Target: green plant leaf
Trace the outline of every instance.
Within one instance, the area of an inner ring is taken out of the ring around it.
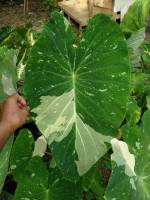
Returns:
[[[150,0],[135,0],[135,1],[129,8],[122,21],[121,26],[122,29],[124,33],[129,35],[137,31],[142,28],[146,27],[147,23],[147,20],[149,12],[150,4]]]
[[[18,183],[14,198],[14,200],[26,199],[31,200],[35,199],[42,200],[48,200],[47,196],[48,186],[48,175],[49,177],[48,171],[45,164],[40,157],[33,157],[26,166],[26,170],[23,175],[20,179]]]
[[[118,25],[107,16],[103,15],[97,15],[91,20],[87,28],[80,38],[79,43],[75,44],[73,38],[70,26],[66,20],[58,13],[54,11],[50,21],[46,24],[42,33],[39,39],[32,49],[27,65],[25,76],[25,84],[24,93],[33,113],[36,115],[35,120],[38,127],[47,139],[50,147],[57,148],[62,147],[62,152],[63,156],[59,156],[59,161],[56,159],[57,164],[60,163],[59,167],[68,178],[68,172],[66,175],[66,165],[63,163],[74,160],[74,164],[67,165],[69,171],[77,169],[80,176],[87,172],[94,163],[107,152],[107,147],[105,143],[110,142],[111,137],[116,135],[116,130],[124,119],[129,92],[130,74],[130,69],[128,59],[128,52],[126,43],[123,35]],[[70,134],[76,135],[71,143],[75,150],[70,150],[70,146],[63,141],[67,137],[73,138]],[[60,145],[52,145],[55,141]],[[53,152],[58,152],[58,149],[53,150]],[[74,158],[70,158],[71,154]],[[76,174],[76,172],[71,173]]]
[[[137,31],[132,33],[131,37],[127,40],[128,46],[130,48],[134,51],[136,51],[141,45],[144,41],[145,37],[145,28],[142,28],[138,30]]]
[[[100,199],[103,200],[103,196],[105,191],[105,186],[102,180],[102,178],[100,170],[98,164],[95,165],[84,175],[82,179],[82,183],[84,191],[88,193],[91,192],[93,193],[96,198],[96,199]]]
[[[2,27],[0,30],[0,46],[1,44],[5,38],[9,36],[9,34],[13,32],[15,30],[10,26],[4,26],[6,27]]]
[[[133,66],[136,67],[140,67],[141,65],[141,46],[145,39],[145,28],[142,28],[137,31],[132,33],[130,38],[127,41],[127,42],[129,49],[129,54],[130,60]]]
[[[11,149],[13,142],[13,136],[11,137],[10,138],[5,145],[3,149],[0,153],[0,192],[1,192],[5,179],[7,175],[9,163],[9,159],[11,151]]]
[[[62,142],[58,143],[59,142],[54,142],[51,146],[51,150],[53,155],[55,159],[55,161],[57,165],[66,179],[70,180],[70,179],[74,181],[78,181],[79,179],[78,173],[77,171],[77,167],[75,163],[75,161],[77,158],[77,156],[75,150],[75,134],[74,127],[71,131],[69,135],[62,140]],[[66,162],[62,162],[62,160],[64,161]],[[67,147],[67,152],[66,150]],[[65,150],[64,148],[65,146]],[[63,151],[63,155],[62,153]]]
[[[81,181],[78,181],[76,184],[65,180],[60,172],[57,168],[54,168],[54,169],[50,171],[49,182],[50,186],[49,195],[49,199],[52,200],[66,200],[64,199],[73,200],[82,200],[82,188]]]
[[[145,86],[146,74],[141,72],[135,72],[137,73],[132,73],[132,83],[131,92],[133,92],[133,94],[140,95],[143,93],[144,93],[145,89]]]
[[[42,158],[38,157],[33,157],[29,162],[26,169],[26,173],[19,182],[17,188],[15,195],[14,200],[26,199],[31,200],[35,199],[42,200],[81,200],[82,194],[81,188],[81,184],[80,183],[76,184],[74,184],[63,179],[61,174],[60,174],[59,170],[55,169],[51,170],[51,172],[48,171],[46,163],[43,162]]]
[[[137,127],[131,127],[131,129],[127,128],[126,134],[125,141],[129,144],[129,148],[132,153],[134,154],[135,158],[135,166],[134,170],[136,175],[134,176],[127,176],[125,173],[124,167],[122,166],[117,166],[114,162],[113,165],[113,169],[106,193],[106,200],[112,200],[113,198],[119,200],[119,199],[126,200],[134,200],[132,199],[141,200],[149,200],[150,198],[150,164],[149,166],[150,158],[150,144],[149,146],[150,137],[149,133],[150,133],[150,110],[146,111],[142,119],[142,124],[139,128]]]
[[[34,140],[30,131],[26,129],[22,129],[19,133],[19,134],[16,139],[13,146],[11,155],[10,160],[10,168],[11,172],[16,180],[23,176],[25,168],[32,156],[32,154],[34,146]]]
[[[1,47],[0,50],[0,102],[2,102],[7,96],[11,95],[16,92],[16,83],[17,79],[16,75],[16,71],[17,53],[18,51],[11,49],[10,50],[5,47]]]
[[[143,50],[141,54],[142,54],[142,59],[144,67],[147,71],[149,74],[150,70],[150,42],[149,41],[147,42],[143,45]]]
[[[150,109],[150,96],[149,94],[146,98],[147,102],[147,108]]]
[[[133,126],[139,122],[141,115],[141,109],[137,104],[136,99],[135,101],[135,97],[131,96],[129,100],[127,109],[126,118],[128,125]]]

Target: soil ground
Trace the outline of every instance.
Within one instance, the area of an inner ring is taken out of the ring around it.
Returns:
[[[44,8],[42,0],[29,0],[29,12],[27,17],[24,17],[24,11],[23,0],[20,0],[20,4],[12,3],[2,0],[0,0],[0,27],[10,25],[14,27],[19,27],[17,26],[23,25],[29,22],[31,22],[33,25],[33,30],[40,31],[41,29],[41,25],[44,20],[48,19],[48,14]]]

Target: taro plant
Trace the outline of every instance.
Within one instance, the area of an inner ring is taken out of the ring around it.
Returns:
[[[27,99],[37,125],[40,131],[45,137],[57,168],[59,169],[65,179],[79,184],[83,175],[106,153],[113,137],[117,136],[117,130],[124,118],[129,95],[130,67],[128,59],[128,52],[126,43],[123,35],[118,25],[107,17],[103,15],[99,15],[93,18],[85,31],[80,38],[79,42],[75,44],[73,38],[68,22],[58,13],[53,13],[51,20],[46,24],[42,33],[38,41],[32,49],[30,55],[26,68],[24,94]],[[20,193],[23,188],[18,187],[16,195]],[[51,192],[50,184],[47,189],[50,196]],[[35,192],[31,191],[32,194],[27,196],[30,199]],[[78,198],[74,196],[73,199],[81,199],[81,192]],[[102,27],[97,33],[98,27]],[[71,199],[71,193],[67,198]],[[103,26],[104,22],[108,25]],[[60,194],[59,199],[63,198]]]
[[[23,93],[30,107],[32,118],[38,128],[39,134],[35,136],[29,129],[22,129],[14,142],[12,150],[11,151],[12,140],[10,140],[0,155],[1,163],[5,163],[6,167],[2,166],[2,170],[0,182],[1,188],[7,173],[8,164],[10,164],[8,174],[13,176],[14,181],[18,182],[14,197],[15,200],[31,200],[35,199],[42,200],[122,200],[131,200],[135,199],[144,200],[149,200],[150,193],[149,186],[149,131],[150,110],[149,92],[148,87],[145,82],[149,82],[148,75],[149,71],[144,68],[147,64],[148,56],[147,52],[148,42],[143,46],[145,35],[145,29],[148,13],[149,1],[137,0],[129,9],[122,22],[121,27],[105,15],[97,15],[91,19],[88,26],[81,34],[78,40],[74,40],[73,34],[69,23],[60,13],[54,12],[51,18],[44,26],[39,38],[32,48],[26,66]],[[18,53],[13,50],[9,50],[5,47],[1,47],[1,51],[6,51],[5,58],[7,58],[6,67],[1,69],[1,83],[0,87],[3,95],[3,100],[8,93],[8,89],[6,86],[9,79],[10,86],[16,90],[16,74],[14,77],[13,58],[9,56],[9,52]],[[142,75],[144,74],[141,85],[142,91],[138,89],[139,79],[137,79],[137,74]],[[139,19],[139,12],[143,19],[136,27],[132,27]],[[9,163],[7,154],[11,152],[10,161]]]
[[[35,121],[40,131],[47,140],[54,157],[55,161],[66,177],[72,180],[76,180],[90,169],[93,164],[102,156],[106,153],[107,149],[106,143],[110,143],[111,138],[116,135],[116,130],[120,125],[124,117],[129,94],[130,68],[128,60],[128,55],[127,46],[122,33],[118,25],[107,17],[103,15],[97,16],[93,18],[88,27],[81,37],[79,43],[75,45],[69,25],[65,19],[58,13],[53,13],[51,21],[46,24],[40,38],[36,44],[32,49],[27,65],[26,69],[24,93],[31,109],[31,112],[35,114]],[[102,28],[97,32],[97,27],[101,27],[104,23],[108,22],[106,26]]]
[[[23,134],[22,133],[15,143],[17,147],[14,146],[10,168],[18,184],[14,199],[28,198],[33,199],[40,195],[40,199],[82,199],[82,177],[107,151],[113,138],[117,136],[117,131],[125,116],[126,108],[129,96],[130,76],[130,68],[127,45],[123,34],[119,26],[108,17],[103,15],[95,16],[90,22],[87,29],[82,34],[78,43],[74,43],[74,41],[70,27],[66,19],[56,12],[52,16],[50,21],[45,25],[42,33],[39,39],[32,49],[26,67],[24,89],[24,94],[30,107],[34,120],[47,142],[52,157],[49,161],[50,166],[48,171],[48,163],[43,163],[42,159],[38,157],[32,157],[34,154],[33,150],[27,153],[23,151],[19,160],[17,153],[19,151],[19,144],[18,140],[23,140]],[[22,171],[22,165],[27,167]],[[29,140],[26,132],[26,140]],[[24,158],[24,162],[20,161]],[[103,26],[104,22],[107,25]],[[52,163],[56,164],[53,167]],[[40,171],[43,171],[40,176]],[[63,189],[63,194],[60,193]]]

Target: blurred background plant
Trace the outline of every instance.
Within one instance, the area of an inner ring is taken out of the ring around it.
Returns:
[[[57,4],[57,0],[43,0],[43,5],[44,3],[45,9],[49,12],[51,12],[53,10],[58,10]]]

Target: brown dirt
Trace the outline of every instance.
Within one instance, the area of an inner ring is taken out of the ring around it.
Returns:
[[[10,0],[9,3],[3,2],[0,1],[0,27],[10,25],[14,27],[17,27],[26,24],[26,23],[31,22],[33,25],[33,30],[40,31],[41,29],[41,25],[44,20],[48,19],[48,15],[42,3],[42,0],[29,0],[29,12],[27,17],[24,17],[24,11],[23,0],[22,1],[22,3],[17,5],[18,4],[10,4]]]

